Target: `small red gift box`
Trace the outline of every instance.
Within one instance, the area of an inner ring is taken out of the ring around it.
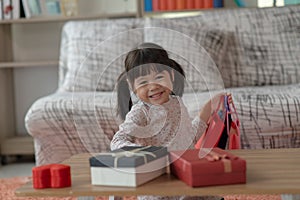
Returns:
[[[71,179],[70,166],[68,165],[57,164],[53,164],[50,169],[51,175],[51,187],[54,188],[70,187],[71,185]]]
[[[51,164],[47,165],[39,166],[32,168],[32,174],[33,186],[35,189],[52,188],[57,188],[70,187],[71,185],[71,172],[70,167],[69,165],[57,164]]]
[[[170,165],[171,173],[183,181],[188,185],[194,187],[216,185],[222,185],[244,183],[246,182],[246,161],[234,155],[219,148],[215,148],[211,149],[192,149],[181,151],[172,151],[169,153],[170,161]]]
[[[40,189],[47,188],[51,187],[51,178],[50,169],[49,165],[45,165],[43,166],[33,167],[32,170],[32,179],[33,187],[36,189]]]

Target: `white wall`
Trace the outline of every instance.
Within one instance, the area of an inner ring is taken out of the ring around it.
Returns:
[[[79,10],[79,14],[82,15],[96,15],[100,13],[111,13],[130,12],[134,12],[137,10],[136,5],[136,0],[79,0],[78,3],[80,9]]]
[[[34,68],[18,69],[14,70],[15,97],[15,102],[17,134],[23,134],[27,133],[24,124],[24,118],[27,111],[34,101],[41,97],[52,93],[56,90],[57,86],[57,67],[44,67],[43,69],[36,67],[32,67]]]
[[[17,61],[23,61],[38,60],[42,61],[49,60],[58,60],[59,53],[60,35],[62,24],[60,23],[47,23],[45,24],[15,24],[13,27],[13,41],[14,59]],[[41,97],[52,93],[56,90],[58,81],[58,68],[54,66],[38,67],[14,68],[14,82],[15,110],[17,134],[23,134],[27,133],[24,123],[24,118],[27,111],[34,101]]]

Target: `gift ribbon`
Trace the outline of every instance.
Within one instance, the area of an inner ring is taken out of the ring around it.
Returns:
[[[203,149],[200,150],[203,151],[204,151],[208,154],[204,157],[209,161],[212,162],[219,161],[219,160],[223,162],[224,166],[224,171],[225,173],[229,173],[232,172],[232,167],[230,157],[225,154],[220,154],[216,152],[207,150],[208,149],[203,148]]]
[[[155,158],[156,158],[156,156],[155,154],[150,152],[144,151],[143,150],[147,149],[151,146],[147,146],[143,147],[135,149],[128,151],[113,152],[109,153],[102,153],[99,155],[112,155],[110,156],[115,157],[114,161],[114,165],[115,169],[117,167],[118,159],[124,157],[142,156],[144,159],[144,163],[147,163],[147,155],[149,155]]]

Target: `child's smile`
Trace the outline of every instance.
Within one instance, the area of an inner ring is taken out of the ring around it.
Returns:
[[[172,90],[173,86],[170,75],[168,71],[164,70],[165,71],[159,72],[151,71],[151,73],[147,75],[136,78],[134,82],[134,90],[136,94],[142,101],[155,105],[160,105],[169,101],[169,96]]]
[[[158,99],[162,96],[163,92],[160,92],[153,95],[148,96],[153,99]]]
[[[149,95],[149,102],[147,102],[155,105],[160,105],[168,101],[169,99],[169,90],[165,91],[157,92],[155,94],[151,95]]]

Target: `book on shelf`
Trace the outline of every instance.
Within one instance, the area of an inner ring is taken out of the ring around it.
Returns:
[[[204,4],[203,0],[194,0],[194,3],[195,9],[200,9],[204,8]]]
[[[289,5],[300,4],[300,0],[284,0],[284,5]]]
[[[0,1],[0,19],[1,21],[4,17],[3,16],[3,10],[2,9],[3,5],[3,1],[1,0]]]
[[[224,1],[222,0],[214,0],[213,3],[213,7],[216,8],[220,8],[224,7]]]
[[[204,0],[204,8],[213,8],[213,1],[215,0]]]
[[[185,5],[186,4],[185,0],[176,0],[176,10],[184,10],[186,8]]]
[[[22,4],[24,8],[25,17],[28,18],[34,17],[36,16],[40,16],[42,14],[40,5],[40,1],[38,0],[22,0]]]
[[[62,14],[61,9],[61,5],[60,0],[41,0],[41,6],[43,15],[50,16],[57,16]]]
[[[167,0],[159,0],[159,6],[160,10],[167,10]]]
[[[176,8],[176,1],[174,0],[167,0],[167,9],[170,10],[175,10]]]
[[[195,9],[195,1],[193,0],[186,0],[186,9],[190,9],[188,10],[192,9]]]
[[[238,7],[245,7],[246,5],[244,0],[234,0],[234,1]]]
[[[78,0],[61,0],[61,6],[60,4],[61,10],[64,16],[74,16],[78,15]]]
[[[16,19],[20,18],[20,0],[0,0],[0,19],[4,19],[2,20],[9,19]]]
[[[59,0],[22,0],[23,5],[26,19],[27,18],[38,17],[59,16],[62,15],[61,6],[61,1]]]
[[[149,12],[153,10],[152,5],[152,0],[144,0],[144,10],[147,12]]]
[[[160,10],[159,5],[159,0],[152,0],[152,7],[153,11],[159,11]]]

